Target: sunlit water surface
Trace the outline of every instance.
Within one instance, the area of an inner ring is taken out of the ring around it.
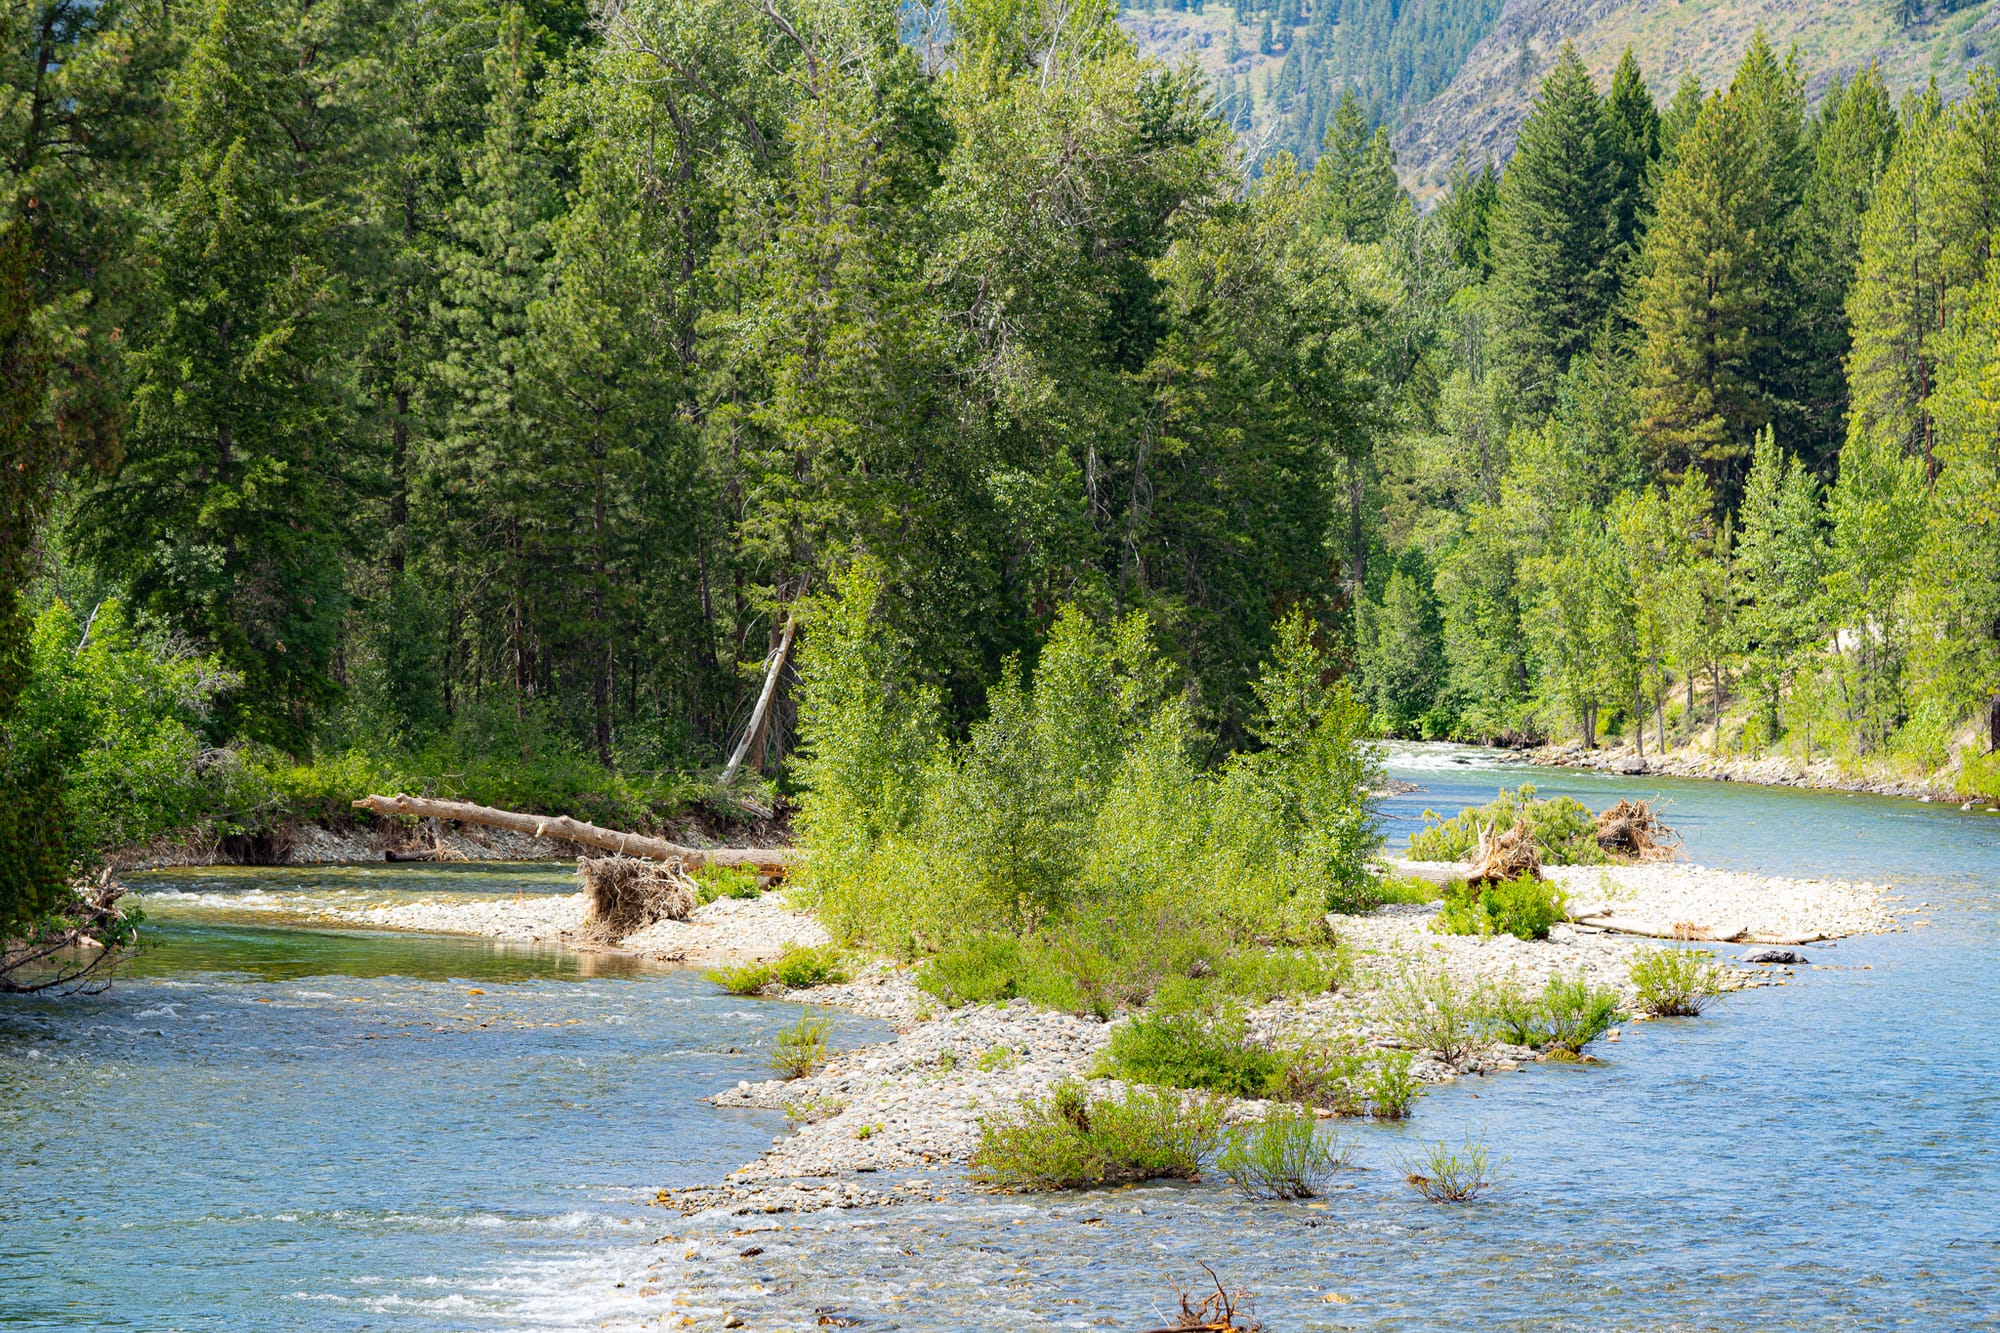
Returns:
[[[1448,813],[1525,779],[1601,806],[1623,795],[1663,797],[1694,861],[1743,869],[1891,882],[1905,899],[1905,932],[1807,949],[1817,967],[1691,1020],[1635,1025],[1599,1064],[1465,1080],[1430,1095],[1407,1125],[1343,1125],[1358,1164],[1326,1201],[1250,1204],[1218,1185],[1146,1186],[1048,1198],[967,1196],[885,1210],[689,1223],[646,1204],[656,1186],[718,1179],[782,1130],[781,1116],[708,1107],[699,1096],[760,1071],[771,1036],[798,1007],[717,997],[697,976],[599,957],[454,939],[294,929],[298,898],[353,906],[415,895],[544,892],[568,888],[563,867],[180,872],[151,886],[152,948],[107,996],[0,1002],[0,1326],[165,1329],[452,1329],[713,1326],[726,1305],[756,1328],[813,1327],[823,1309],[884,1329],[1153,1328],[1172,1278],[1196,1282],[1202,1262],[1253,1293],[1268,1329],[2000,1329],[2000,818],[1912,801],[1527,769],[1475,750],[1396,747],[1390,772],[1425,785],[1384,808],[1391,846],[1402,844],[1428,807]],[[1459,1209],[1424,1205],[1400,1182],[1399,1160],[1422,1141],[1470,1135],[1507,1158],[1495,1195]],[[843,1016],[844,1040],[870,1040],[881,1028]],[[688,1282],[711,1294],[676,1305]]]

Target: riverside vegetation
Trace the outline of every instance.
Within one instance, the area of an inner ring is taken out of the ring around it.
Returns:
[[[816,597],[863,563],[903,672],[878,739],[902,768],[845,847],[827,826],[826,902],[848,930],[876,913],[844,875],[915,888],[901,953],[932,950],[953,875],[979,924],[1090,955],[1085,991],[1145,991],[1161,968],[1131,912],[1157,910],[1167,881],[1215,886],[1201,920],[1164,933],[1304,946],[1314,912],[1383,891],[1359,872],[1363,828],[1311,807],[1285,624],[1310,624],[1320,674],[1347,681],[1334,731],[1469,736],[1640,734],[1935,764],[1957,749],[1966,784],[1992,776],[1965,736],[1999,685],[1988,379],[1999,360],[1987,167],[2000,136],[1995,79],[1896,105],[1870,70],[1808,104],[1797,67],[1755,38],[1726,88],[1650,90],[1631,60],[1600,90],[1573,54],[1556,61],[1504,172],[1461,171],[1440,208],[1416,209],[1360,102],[1313,94],[1318,158],[1250,160],[1201,75],[1142,57],[1107,1],[963,0],[926,26],[890,0],[199,1],[190,6],[33,0],[0,16],[0,930],[9,974],[34,950],[130,937],[92,876],[152,840],[176,838],[217,857],[275,854],[289,821],[350,819],[355,794],[398,787],[637,829],[768,806],[859,753],[840,740],[795,766],[806,692],[778,651]],[[1073,762],[1019,727],[1069,725],[1030,699],[1022,671],[1084,654],[1120,661],[1120,700],[1080,720]],[[1129,868],[1136,884],[1112,926],[1057,900]],[[723,792],[710,774],[743,741],[745,786]],[[739,735],[768,673],[774,702],[756,736]],[[1006,788],[1039,772],[1032,809]]]

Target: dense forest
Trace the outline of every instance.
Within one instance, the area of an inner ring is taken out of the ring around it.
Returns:
[[[2000,276],[1987,271],[2000,205],[2000,86],[1990,77],[1894,103],[1869,73],[1808,104],[1796,66],[1758,39],[1727,88],[1654,94],[1629,60],[1601,90],[1572,55],[1557,63],[1503,175],[1468,164],[1427,214],[1403,195],[1368,106],[1394,87],[1336,103],[1309,171],[1284,154],[1252,165],[1200,76],[1144,60],[1116,24],[1116,0],[963,0],[930,17],[888,0],[201,0],[38,0],[7,9],[0,115],[0,932],[63,907],[66,879],[121,846],[201,822],[230,833],[389,781],[647,819],[740,736],[774,645],[863,562],[877,618],[957,736],[987,715],[989,687],[1068,615],[1144,630],[1212,763],[1271,734],[1256,691],[1279,621],[1302,612],[1382,733],[1470,738],[1612,735],[1936,764],[2000,686]],[[797,731],[789,684],[760,761],[775,774]]]

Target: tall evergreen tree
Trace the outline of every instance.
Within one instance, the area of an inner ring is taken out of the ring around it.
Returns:
[[[1813,170],[1806,189],[1790,270],[1797,288],[1790,382],[1800,433],[1799,453],[1822,476],[1830,472],[1845,426],[1847,398],[1844,368],[1851,340],[1848,333],[1847,298],[1859,264],[1861,228],[1896,140],[1897,121],[1878,69],[1871,65],[1847,85],[1836,85],[1828,93],[1815,126]]]
[[[1614,141],[1590,75],[1572,46],[1566,44],[1520,131],[1515,153],[1503,176],[1493,224],[1493,299],[1500,317],[1500,353],[1518,387],[1523,407],[1533,416],[1551,403],[1555,380],[1609,315],[1616,292],[1618,227]]]
[[[1643,237],[1647,183],[1654,161],[1660,154],[1660,116],[1632,51],[1627,47],[1614,71],[1612,84],[1605,100],[1605,115],[1609,134],[1611,162],[1618,176],[1613,206],[1617,221],[1617,240],[1621,273],[1632,265]]]
[[[83,548],[128,579],[136,596],[175,624],[214,645],[243,678],[232,717],[246,733],[301,748],[319,709],[336,693],[334,666],[344,604],[339,540],[352,514],[353,458],[341,445],[350,417],[348,390],[355,329],[337,265],[352,252],[346,227],[355,180],[351,158],[355,28],[285,0],[215,0],[171,86],[179,157],[157,188],[158,225],[146,243],[157,272],[157,316],[141,324],[133,339],[134,417],[123,465],[89,494],[78,530]]]

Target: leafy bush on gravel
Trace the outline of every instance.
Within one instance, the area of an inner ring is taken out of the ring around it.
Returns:
[[[1250,1198],[1302,1199],[1316,1197],[1334,1171],[1348,1164],[1349,1154],[1335,1135],[1320,1133],[1316,1115],[1275,1108],[1260,1124],[1230,1129],[1214,1166]]]
[[[1448,820],[1429,810],[1425,810],[1426,827],[1411,838],[1408,856],[1415,861],[1463,861],[1474,853],[1481,827],[1512,828],[1521,817],[1527,817],[1545,864],[1604,864],[1610,859],[1596,841],[1596,815],[1586,806],[1570,797],[1537,799],[1535,786],[1526,783],[1515,791],[1500,790],[1495,800],[1481,807],[1468,807]]]
[[[1246,1043],[1246,1025],[1239,1009],[1231,1005],[1219,1010],[1144,1015],[1114,1029],[1102,1060],[1105,1073],[1132,1081],[1180,1088],[1203,1089],[1238,1097],[1266,1096],[1279,1076],[1281,1063],[1272,1051]]]
[[[800,1021],[777,1035],[770,1061],[771,1067],[785,1079],[798,1079],[812,1074],[826,1062],[829,1054],[828,1038],[831,1028],[831,1019],[802,1014]]]
[[[1546,940],[1553,926],[1565,918],[1568,905],[1566,896],[1558,886],[1527,874],[1513,880],[1474,887],[1457,880],[1446,888],[1442,908],[1433,923],[1433,929],[1441,933],[1486,936],[1509,933],[1523,940]]]
[[[740,899],[753,899],[762,895],[763,887],[759,876],[753,869],[710,865],[697,870],[692,877],[696,886],[698,901],[704,905],[721,898]]]
[[[1727,969],[1704,950],[1681,947],[1664,947],[1642,951],[1634,956],[1629,977],[1637,991],[1637,1009],[1654,1016],[1695,1016],[1726,989]]]
[[[1618,997],[1613,990],[1592,986],[1581,972],[1573,976],[1551,975],[1540,994],[1530,996],[1513,979],[1490,989],[1488,1003],[1494,1035],[1511,1044],[1575,1056],[1590,1042],[1603,1035],[1618,1015]]]
[[[801,946],[785,944],[777,959],[767,962],[711,969],[703,975],[732,994],[745,995],[756,994],[775,984],[789,990],[804,989],[823,984],[839,984],[851,979],[839,951],[833,946]]]
[[[1010,1111],[982,1118],[978,1143],[969,1161],[971,1180],[988,1186],[1027,1189],[1060,1189],[1114,1182],[1164,1178],[1199,1179],[1202,1162],[1214,1152],[1221,1139],[1221,1109],[1218,1101],[1165,1090],[1128,1089],[1121,1098],[1092,1100],[1080,1082],[1058,1083],[1046,1098],[1026,1098]]]
[[[1288,1102],[1325,1109],[1342,1116],[1370,1116],[1377,1119],[1404,1119],[1424,1088],[1410,1073],[1412,1058],[1408,1052],[1367,1049],[1339,1041],[1327,1043],[1303,1043],[1278,1052],[1281,1069],[1269,1095]]]
[[[1406,1048],[1431,1052],[1447,1063],[1454,1063],[1476,1050],[1484,1042],[1489,1020],[1490,994],[1484,985],[1463,986],[1441,967],[1406,968],[1399,973],[1388,993],[1386,1016],[1392,1035]]]

